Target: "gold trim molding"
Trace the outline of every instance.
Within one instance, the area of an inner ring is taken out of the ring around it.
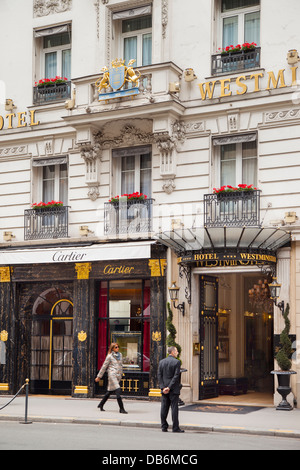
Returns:
[[[0,383],[0,391],[9,391],[9,384],[5,383]]]
[[[77,273],[77,279],[80,280],[88,280],[89,278],[89,274],[92,268],[92,267],[91,263],[76,263],[75,265],[75,269]]]
[[[150,389],[149,392],[148,396],[151,397],[161,397],[161,390],[159,389]]]
[[[74,394],[88,394],[88,387],[86,386],[75,386]]]
[[[151,277],[163,277],[164,275],[167,264],[167,260],[165,259],[153,259],[149,260],[149,265],[151,272]]]
[[[11,274],[10,267],[0,267],[0,282],[3,283],[7,283],[11,281]]]

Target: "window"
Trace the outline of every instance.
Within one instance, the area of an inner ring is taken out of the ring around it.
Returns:
[[[146,5],[147,6],[133,8],[131,9],[113,13],[113,21],[115,41],[113,55],[118,57],[121,56],[125,60],[126,66],[131,59],[136,59],[134,66],[138,67],[151,65],[152,61],[152,9],[151,5]]]
[[[44,166],[42,169],[43,174],[42,177],[42,192],[43,196],[42,198],[45,203],[52,200],[61,201],[67,206],[68,200],[68,175],[67,164],[62,164],[60,165],[54,165]]]
[[[152,15],[145,16],[131,19],[122,20],[123,56],[126,64],[132,59],[136,59],[136,66],[146,66],[152,64]]]
[[[98,370],[100,369],[105,359],[110,342],[118,342],[123,358],[123,366],[125,370],[132,371],[140,371],[149,372],[150,368],[150,281],[135,280],[100,282],[99,299],[98,347]]]
[[[150,147],[137,147],[137,148],[117,150],[113,150],[114,191],[115,195],[130,194],[137,191],[147,195],[148,198],[151,197],[152,161]]]
[[[255,42],[259,47],[260,43],[260,0],[221,0],[221,5],[220,38],[219,43],[224,48],[230,45],[236,46],[238,44],[242,44],[246,42],[250,43]]]
[[[43,69],[44,71],[43,78],[53,78],[57,76],[65,77],[70,80],[71,76],[71,59],[70,36],[70,32],[64,32],[66,33],[61,33],[44,37],[43,40],[43,61],[44,65]]]
[[[244,184],[257,186],[257,142],[256,140],[248,142],[223,144],[216,147],[219,158],[217,158],[219,170],[216,179],[216,185],[221,185],[219,186],[228,185],[236,186],[239,184]]]
[[[51,159],[39,160],[33,160],[33,179],[34,183],[33,192],[35,202],[42,201],[46,203],[53,200],[63,202],[64,206],[68,206],[68,165],[66,156],[65,157]]]

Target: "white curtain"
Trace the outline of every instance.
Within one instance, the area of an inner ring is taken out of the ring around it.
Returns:
[[[229,185],[236,186],[236,144],[231,144],[229,145],[222,145],[221,148],[221,186],[225,185]]]
[[[142,64],[143,66],[147,66],[152,64],[152,33],[148,33],[143,35],[143,55]]]
[[[57,74],[57,53],[55,52],[51,52],[53,53],[46,53],[45,56],[45,77],[43,78],[55,78]]]
[[[65,76],[69,81],[71,77],[71,49],[67,49],[62,51],[62,75],[63,79]]]
[[[124,54],[125,64],[129,64],[128,63],[131,59],[135,59],[137,62],[137,38],[135,35],[134,37],[126,38],[124,40]]]
[[[260,12],[253,12],[255,13],[250,13],[245,15],[245,42],[249,42],[250,43],[255,42],[259,47],[260,43]]]
[[[238,42],[238,16],[232,16],[234,17],[224,18],[223,21],[223,47],[226,47],[230,45],[236,46]]]

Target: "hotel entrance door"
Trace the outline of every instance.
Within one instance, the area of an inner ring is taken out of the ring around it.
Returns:
[[[205,276],[200,276],[200,319],[199,323],[200,327],[199,335],[200,339],[200,374],[199,395],[199,399],[213,398],[218,396],[218,279],[213,277]]]

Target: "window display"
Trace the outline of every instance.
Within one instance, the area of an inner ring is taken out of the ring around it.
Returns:
[[[106,356],[109,345],[112,341],[118,343],[123,357],[123,362],[124,370],[139,371],[149,372],[150,366],[150,281],[134,280],[101,282],[99,294],[99,314],[98,337],[98,368],[99,370]]]

